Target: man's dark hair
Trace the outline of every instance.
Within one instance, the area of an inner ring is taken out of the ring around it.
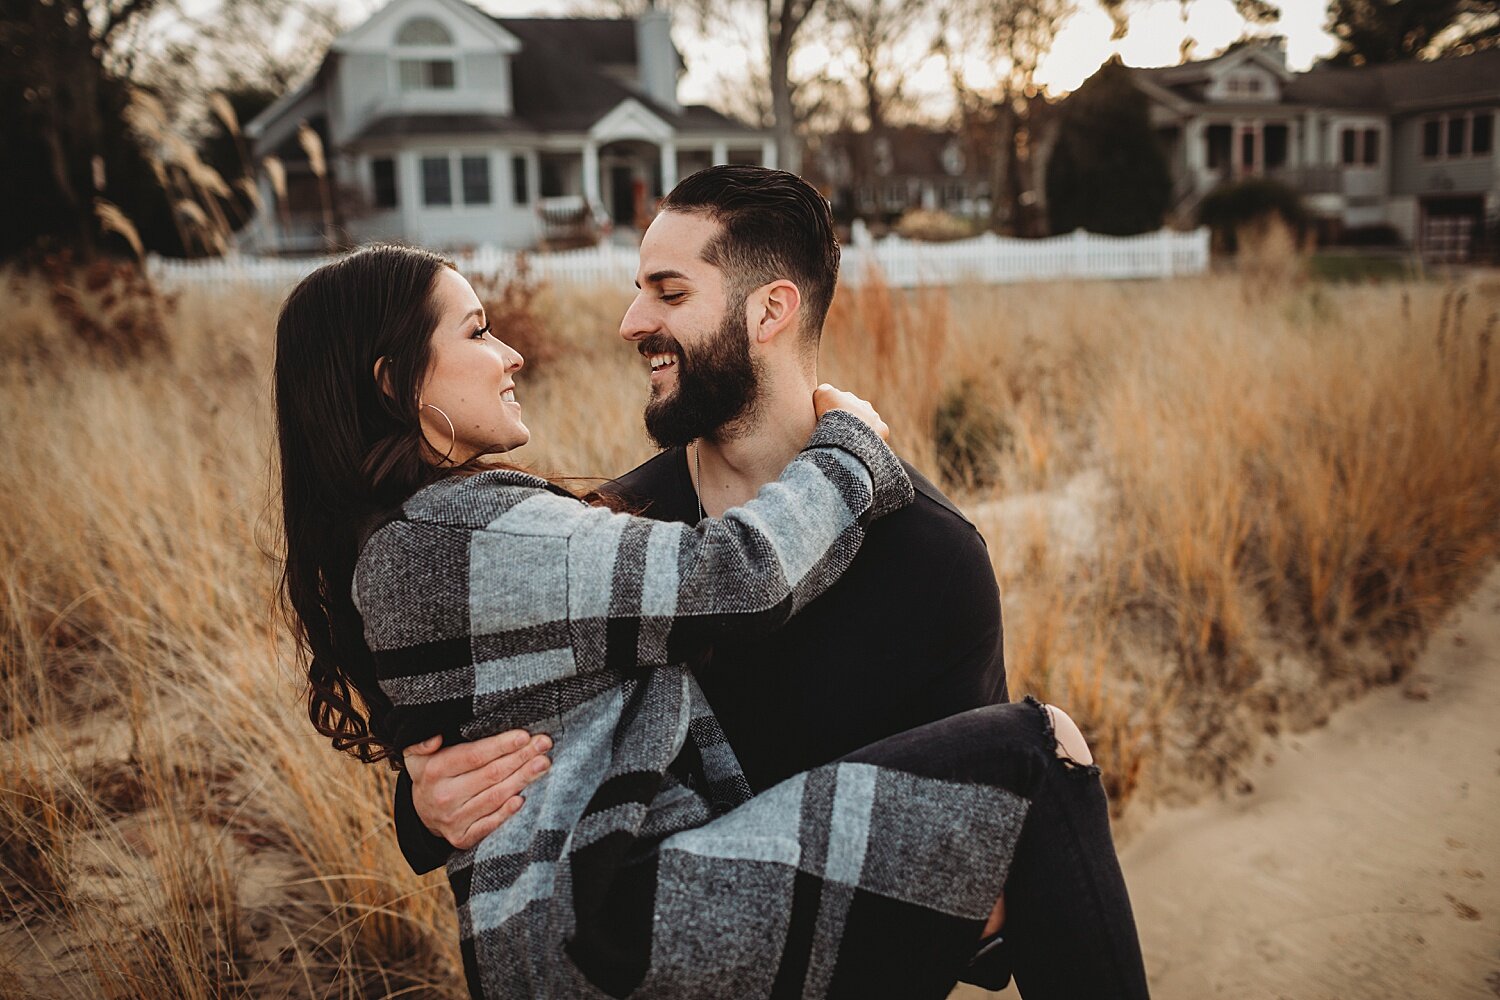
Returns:
[[[748,165],[719,165],[694,173],[679,183],[661,203],[660,210],[705,215],[722,224],[722,232],[706,244],[702,258],[725,273],[732,301],[741,301],[753,288],[782,278],[794,282],[802,294],[803,326],[809,344],[816,344],[835,290],[841,250],[835,236],[829,204],[815,188],[793,173]]]

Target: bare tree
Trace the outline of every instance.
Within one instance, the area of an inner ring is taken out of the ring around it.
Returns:
[[[716,95],[715,103],[721,110],[739,120],[757,128],[770,128],[774,119],[770,98],[769,65],[764,48],[764,35],[755,24],[744,19],[725,18],[714,26],[716,40],[730,43],[747,54],[742,63],[717,63],[712,67],[711,86]]]
[[[279,97],[312,71],[343,27],[338,0],[221,0],[215,7],[175,18],[171,40],[151,46],[131,46],[130,65],[121,69],[126,77],[152,91],[165,104],[189,134],[199,131],[208,119],[208,99],[214,93],[242,94],[257,93]]]
[[[1336,65],[1363,65],[1455,53],[1460,54],[1500,44],[1500,4],[1493,0],[1334,0],[1329,4],[1327,28],[1340,39],[1340,46],[1329,61]]]
[[[1035,82],[1036,73],[1067,16],[1076,10],[1076,0],[951,0],[941,13],[943,27],[937,48],[948,64],[964,133],[989,133],[993,145],[991,187],[991,227],[1027,236],[1041,224],[1041,212],[1035,209],[1038,186],[1027,182],[1037,171],[1037,153],[1044,153],[1046,144],[1032,129],[1037,109],[1047,102]],[[994,68],[995,80],[992,86],[975,86],[963,70],[967,63],[981,61]]]
[[[743,15],[751,15],[757,27],[764,26],[766,46],[766,77],[770,94],[771,126],[776,143],[779,166],[796,173],[801,172],[801,151],[796,135],[798,119],[795,101],[795,84],[791,77],[790,62],[799,40],[799,35],[824,0],[691,0],[689,7],[698,17],[700,26],[706,31],[720,30]]]
[[[887,128],[904,110],[906,67],[901,64],[903,42],[917,43],[918,27],[931,8],[932,0],[826,0],[818,22],[834,50],[841,49],[854,79],[828,82],[821,90],[826,95],[822,111],[826,132],[847,157],[848,182],[855,191],[874,188],[881,142],[888,141]],[[922,48],[930,47],[930,36],[920,43]]]
[[[903,101],[906,75],[898,60],[898,47],[904,41],[913,40],[923,14],[930,11],[932,4],[927,0],[827,0],[823,15],[833,39],[846,45],[855,70],[867,130],[873,134],[883,131],[893,110]]]

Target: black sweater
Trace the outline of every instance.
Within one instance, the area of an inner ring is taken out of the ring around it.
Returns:
[[[779,631],[754,641],[719,648],[695,673],[755,792],[904,730],[1006,698],[999,594],[985,545],[977,530],[933,484],[907,465],[917,496],[913,504],[873,524],[860,551],[842,578]],[[684,448],[665,451],[605,487],[648,517],[696,524],[699,510]],[[396,784],[395,819],[402,852],[417,873],[443,865],[452,848],[424,828],[412,805],[410,780],[403,771]]]

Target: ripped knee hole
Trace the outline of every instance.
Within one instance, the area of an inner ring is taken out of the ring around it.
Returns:
[[[1051,721],[1055,742],[1055,752],[1059,758],[1083,766],[1093,765],[1093,755],[1079,727],[1065,711],[1052,705],[1043,705]]]

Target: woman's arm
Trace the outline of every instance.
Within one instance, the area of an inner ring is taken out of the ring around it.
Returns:
[[[605,621],[603,665],[624,668],[681,662],[724,638],[772,630],[828,588],[852,561],[871,519],[909,503],[914,492],[902,465],[868,425],[847,413],[833,411],[821,418],[807,446],[774,483],[766,484],[752,501],[693,526],[626,516],[594,508],[578,521],[568,543],[569,612],[573,621]]]
[[[912,501],[912,485],[898,459],[862,419],[837,409],[822,416],[806,448],[753,501],[692,527],[616,513],[540,490],[491,492],[477,479],[459,487],[427,512],[387,525],[368,540],[356,574],[355,591],[382,689],[395,705],[395,739],[404,745],[440,733],[453,742],[476,715],[484,715],[499,728],[511,728],[548,714],[560,695],[553,682],[567,681],[571,695],[587,698],[593,673],[681,662],[716,640],[773,628],[832,584],[853,559],[869,521]]]

